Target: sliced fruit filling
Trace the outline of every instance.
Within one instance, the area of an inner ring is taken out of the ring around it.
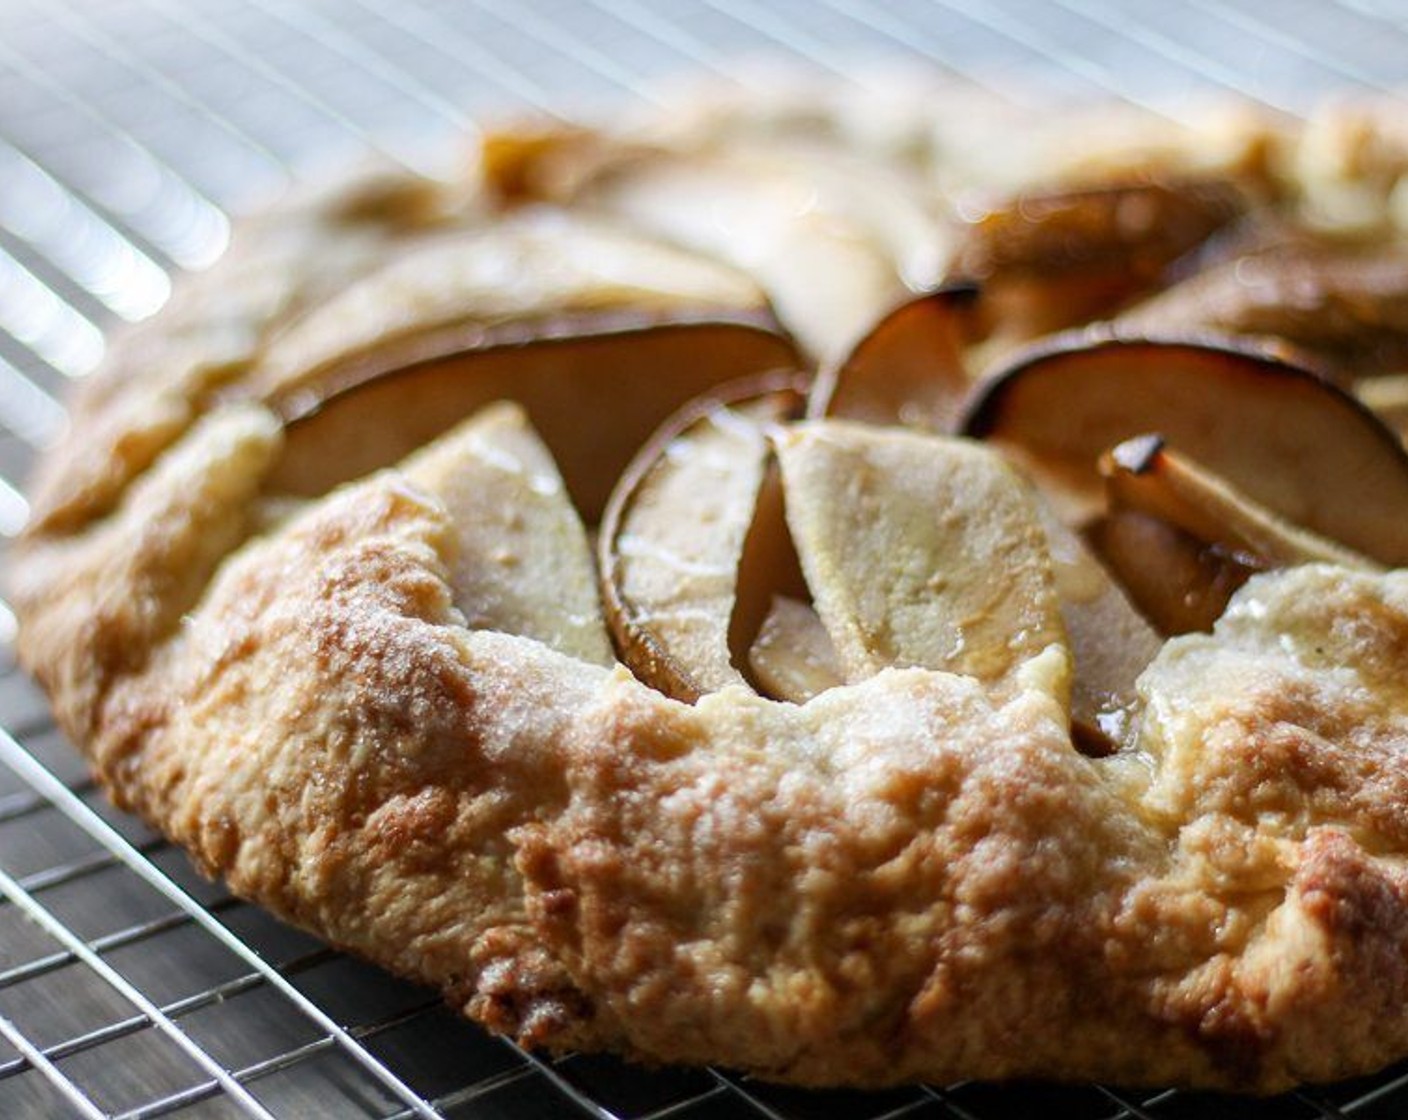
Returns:
[[[801,394],[784,383],[774,388],[758,385],[759,396],[733,402],[709,397],[666,425],[635,459],[608,503],[599,538],[603,595],[612,629],[623,658],[648,683],[678,698],[691,700],[704,692],[746,683],[734,651],[730,633],[740,596],[745,556],[770,467],[766,429],[800,409]]]
[[[1016,675],[1029,659],[1065,641],[1049,557],[1030,493],[1013,470],[991,452],[962,441],[832,421],[815,421],[781,430],[775,437],[787,501],[787,518],[818,613],[835,646],[847,681],[861,680],[891,666],[932,668],[973,676],[1000,693],[1013,688]]]
[[[599,544],[604,596],[620,656],[646,681],[685,700],[725,686],[751,687],[777,699],[803,701],[831,685],[862,680],[888,667],[925,667],[974,676],[1000,696],[1010,691],[1028,660],[1067,641],[1036,495],[999,456],[971,442],[832,420],[787,423],[799,403],[796,393],[773,392],[736,402],[705,401],[665,428],[624,477],[609,505]]]
[[[449,576],[455,603],[471,627],[496,629],[537,639],[562,652],[599,664],[611,665],[613,657],[595,588],[587,536],[550,454],[518,405],[504,402],[489,406],[402,465],[409,478],[438,495],[448,509],[456,529]]]
[[[1247,199],[1237,187],[1224,180],[1165,182],[1139,181],[1028,191],[976,215],[966,228],[951,266],[951,274],[985,284],[992,331],[1012,340],[1031,338],[1107,315],[1164,282],[1174,264],[1247,211]]]
[[[1271,186],[1200,173],[1071,181],[979,201],[932,193],[908,175],[878,175],[820,152],[787,163],[760,147],[728,156],[553,129],[527,139],[490,138],[483,173],[498,216],[484,227],[426,231],[366,278],[288,322],[250,383],[287,425],[259,507],[270,516],[392,461],[442,500],[456,529],[447,565],[456,605],[468,624],[513,632],[598,664],[619,658],[645,682],[684,702],[729,687],[796,704],[893,667],[921,667],[973,677],[999,702],[1023,687],[1023,671],[1054,648],[1065,658],[1043,685],[1069,707],[1073,741],[1093,755],[1130,742],[1140,714],[1139,677],[1168,636],[1211,627],[1254,573],[1313,562],[1366,570],[1408,564],[1408,456],[1364,401],[1408,415],[1408,331],[1400,244],[1373,247],[1327,236],[1261,204]]]
[[[796,367],[799,356],[756,285],[737,269],[572,215],[531,212],[482,229],[460,230],[423,240],[288,326],[252,379],[254,392],[281,413],[287,424],[284,450],[268,484],[272,493],[313,495],[397,461],[489,402],[511,398],[523,405],[557,460],[574,501],[587,521],[595,522],[616,479],[632,453],[680,404],[716,386],[746,375]]]

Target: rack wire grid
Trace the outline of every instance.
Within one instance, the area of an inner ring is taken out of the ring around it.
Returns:
[[[904,0],[727,0],[665,4],[636,0],[420,0],[392,5],[366,0],[284,3],[273,0],[5,0],[0,5],[0,538],[18,533],[28,512],[19,484],[34,454],[64,424],[64,391],[100,360],[106,327],[156,312],[178,271],[209,265],[226,246],[229,213],[320,166],[375,149],[412,165],[470,130],[476,114],[525,107],[565,113],[650,97],[658,79],[689,72],[747,85],[750,59],[765,55],[843,82],[862,82],[876,60],[897,60],[1012,89],[1106,94],[1165,109],[1190,93],[1229,90],[1296,113],[1333,88],[1391,90],[1408,76],[1408,11],[1389,0],[1186,0],[1042,0],[911,2]],[[1408,1115],[1408,1066],[1367,1079],[1256,1102],[1201,1093],[1130,1091],[1101,1086],[925,1086],[875,1094],[790,1091],[717,1070],[647,1070],[583,1054],[546,1061],[452,1016],[434,995],[333,951],[196,876],[180,851],[106,803],[10,653],[15,617],[0,604],[0,1117],[552,1117],[585,1114],[606,1120],[998,1118],[1397,1117]]]

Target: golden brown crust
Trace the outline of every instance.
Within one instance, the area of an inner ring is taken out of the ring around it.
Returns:
[[[997,710],[973,682],[946,674],[896,669],[798,708],[726,691],[690,707],[527,640],[458,626],[442,571],[443,513],[392,475],[382,475],[311,512],[228,566],[174,646],[109,693],[92,749],[106,781],[239,891],[398,971],[444,986],[476,1017],[535,1044],[607,1047],[659,1061],[720,1061],[799,1082],[876,1084],[922,1077],[1053,1075],[1177,1081],[1263,1089],[1373,1067],[1407,1042],[1392,1010],[1408,983],[1397,947],[1408,925],[1408,884],[1401,869],[1404,722],[1386,666],[1408,636],[1408,580],[1312,569],[1252,582],[1218,635],[1174,641],[1147,674],[1146,759],[1087,760],[1072,749],[1057,702],[1033,690]],[[1308,652],[1288,653],[1276,638],[1289,629]],[[1350,654],[1360,670],[1323,668]]]
[[[535,1046],[605,1048],[650,1061],[717,1062],[804,1084],[878,1085],[917,1079],[1040,1076],[1191,1084],[1264,1091],[1371,1070],[1408,1052],[1408,710],[1400,680],[1408,643],[1408,574],[1368,575],[1315,566],[1251,579],[1213,633],[1170,640],[1140,681],[1144,720],[1133,747],[1102,760],[1075,751],[1055,681],[1040,652],[1001,701],[966,676],[893,668],[796,706],[728,687],[688,705],[527,638],[465,627],[449,584],[453,516],[439,496],[389,469],[269,522],[281,423],[259,403],[231,403],[282,318],[328,293],[311,279],[242,320],[254,341],[218,377],[152,343],[152,372],[132,376],[123,357],[78,410],[73,433],[52,459],[14,580],[23,654],[113,797],[154,822],[239,893],[395,971],[439,986],[472,1017]]]

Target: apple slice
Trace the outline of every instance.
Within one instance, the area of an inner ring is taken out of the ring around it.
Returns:
[[[585,531],[570,502],[554,462],[519,406],[504,401],[484,409],[400,465],[402,473],[437,496],[449,510],[454,527],[455,551],[448,559],[454,601],[471,628],[492,629],[536,639],[564,653],[609,667],[615,661],[596,593],[596,579]]]
[[[1095,521],[1086,531],[1087,538],[1145,616],[1164,636],[1211,630],[1232,595],[1252,575],[1261,569],[1252,556],[1232,554],[1219,545],[1210,545],[1156,517],[1131,509],[1118,509]]]
[[[491,400],[520,400],[556,457],[578,508],[593,522],[628,456],[681,402],[738,376],[797,366],[797,356],[754,283],[735,270],[633,235],[562,215],[533,213],[516,216],[490,228],[429,238],[294,323],[274,341],[255,377],[255,392],[273,403],[287,420],[286,446],[270,485],[275,492],[310,495],[399,459]]]
[[[972,331],[972,310],[979,291],[971,284],[953,284],[904,302],[883,317],[842,361],[820,371],[807,408],[813,418],[831,416],[881,424],[899,424],[941,432],[953,431],[960,419],[972,387],[963,352]]]
[[[1143,435],[1124,442],[1102,455],[1098,464],[1113,508],[1137,510],[1161,519],[1204,542],[1222,545],[1231,552],[1254,555],[1262,566],[1273,568],[1308,563],[1330,563],[1361,570],[1380,570],[1380,566],[1360,554],[1291,523],[1245,495],[1233,485],[1179,452],[1167,447],[1160,435]]]
[[[1226,181],[1204,180],[1175,183],[1131,182],[1022,193],[972,220],[961,239],[949,275],[983,283],[989,328],[1007,338],[1029,338],[1104,315],[1156,284],[1168,267],[1246,211],[1242,193]]]
[[[769,452],[765,429],[800,411],[802,397],[794,382],[756,383],[692,404],[664,426],[629,467],[609,502],[599,539],[601,578],[608,619],[624,661],[651,685],[685,701],[730,685],[748,686],[736,663],[731,635],[744,576],[744,558],[767,475]]]
[[[1390,566],[1408,564],[1408,456],[1395,435],[1361,404],[1310,371],[1229,339],[1162,341],[1124,338],[1108,332],[1080,331],[1032,347],[994,375],[970,411],[964,430],[1014,451],[1069,516],[1094,513],[1102,503],[1103,484],[1096,465],[1103,451],[1133,436],[1154,430],[1259,503],[1290,521]]]
[[[811,421],[781,429],[774,435],[787,497],[787,519],[813,599],[849,682],[861,681],[888,666],[919,666],[974,676],[1002,696],[1011,689],[1020,666],[1050,646],[1066,644],[1046,543],[1027,486],[998,455],[968,442],[839,421]]]
[[[844,683],[844,672],[831,639],[817,612],[807,603],[785,596],[774,596],[771,606],[749,651],[748,660],[752,676],[765,694],[777,699],[803,704],[824,690]]]

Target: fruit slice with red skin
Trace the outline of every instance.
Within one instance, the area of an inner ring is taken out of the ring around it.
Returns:
[[[1350,549],[1286,521],[1186,455],[1166,446],[1161,436],[1147,435],[1128,440],[1102,455],[1099,465],[1113,509],[1132,509],[1157,517],[1206,543],[1220,545],[1231,552],[1255,556],[1261,566],[1272,568],[1308,563],[1329,563],[1366,571],[1380,570],[1377,564]]]
[[[447,563],[454,602],[471,628],[496,630],[536,639],[570,656],[609,666],[615,662],[596,591],[595,574],[586,533],[546,447],[533,431],[519,405],[503,402],[489,406],[399,466],[404,474],[439,497],[451,515],[455,548]]]
[[[801,410],[801,392],[790,380],[731,387],[721,395],[693,403],[665,425],[634,460],[613,493],[602,522],[599,549],[602,590],[608,621],[623,660],[646,682],[679,699],[689,700],[730,685],[748,686],[735,655],[730,632],[745,575],[742,561],[767,475],[770,453],[765,430]]]
[[[971,284],[954,284],[901,303],[882,318],[842,361],[819,372],[808,405],[808,415],[815,418],[830,416],[880,424],[898,424],[940,432],[953,432],[961,418],[973,385],[965,361],[965,348],[973,332],[972,317],[979,290]]]
[[[890,666],[918,666],[973,676],[1002,696],[1014,688],[1023,665],[1050,647],[1066,645],[1045,538],[1028,487],[998,455],[966,441],[835,421],[812,421],[780,429],[774,435],[787,497],[787,519],[813,599],[849,682],[860,681]]]
[[[964,431],[1008,449],[1026,466],[1068,519],[1080,524],[1099,514],[1104,486],[1096,465],[1103,451],[1133,436],[1154,430],[1257,502],[1290,521],[1391,566],[1408,562],[1408,456],[1395,435],[1361,404],[1310,371],[1230,339],[1166,340],[1129,339],[1105,332],[1071,332],[1029,349],[996,373],[970,411]]]

